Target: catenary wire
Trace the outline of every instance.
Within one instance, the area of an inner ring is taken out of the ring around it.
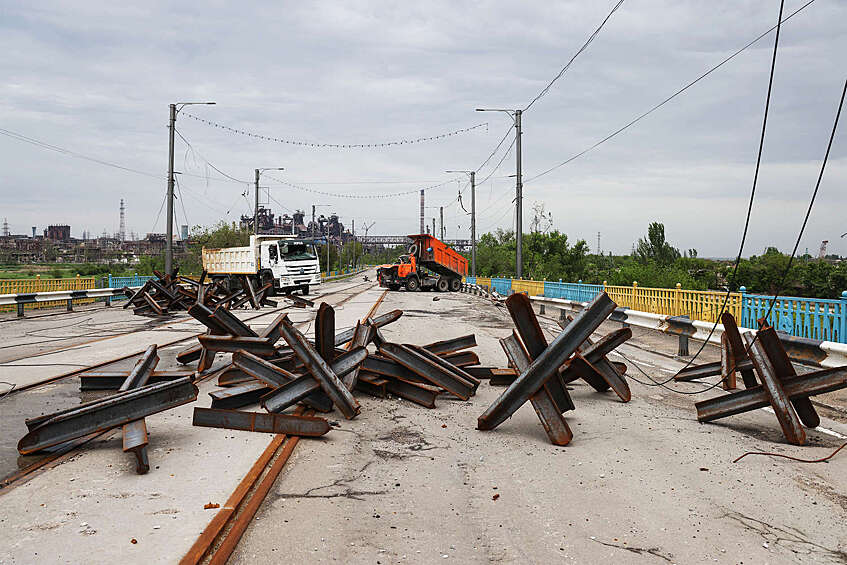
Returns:
[[[783,19],[776,25],[767,30],[723,60],[674,93],[645,112],[641,114],[626,124],[585,149],[563,161],[525,180],[524,184],[529,183],[577,159],[620,134],[692,87],[741,53],[778,28],[780,24],[787,21],[813,3],[816,0],[810,0]]]
[[[524,113],[531,108],[538,100],[548,93],[555,82],[560,79],[573,63],[578,56],[585,51],[601,31],[611,17],[620,7],[625,0],[619,0],[600,24],[571,58],[568,62],[559,72],[530,102],[523,110]]]
[[[353,144],[311,142],[299,140],[280,138],[273,136],[259,134],[235,128],[196,116],[183,110],[182,114],[204,124],[236,134],[257,139],[290,145],[315,148],[346,149],[379,148],[414,144],[437,141],[483,128],[487,131],[488,123],[486,122],[436,135],[420,137],[395,141],[368,143],[351,143]]]

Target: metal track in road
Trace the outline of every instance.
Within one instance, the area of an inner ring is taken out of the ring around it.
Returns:
[[[197,565],[202,564],[221,565],[227,562],[299,441],[299,436],[274,435],[267,447],[187,553],[180,561],[180,565]],[[381,293],[364,318],[372,317],[387,294],[387,290]],[[296,413],[309,415],[312,411],[307,411],[301,408]],[[353,298],[352,295],[338,303],[338,306]]]
[[[12,487],[24,480],[30,478],[34,473],[52,468],[72,456],[76,449],[97,438],[104,438],[115,431],[110,430],[87,436],[61,446],[41,459],[3,478],[0,482],[0,496]],[[14,395],[70,378],[87,371],[131,358],[144,352],[140,350],[93,366],[79,369],[17,389],[10,395],[0,402],[13,400]],[[324,294],[318,298],[323,298],[352,291],[349,295],[338,301],[334,306],[340,306],[372,288],[374,283],[361,283],[346,288]],[[276,314],[288,308],[278,308],[244,319],[245,322],[255,320],[270,315]],[[160,348],[175,345],[196,338],[200,333],[191,336],[172,341],[159,346]],[[197,382],[213,378],[220,372],[221,368],[217,368],[198,378]],[[302,326],[311,323],[310,320],[296,324]],[[363,289],[355,291],[353,290],[365,285]],[[381,302],[382,296],[377,303]]]

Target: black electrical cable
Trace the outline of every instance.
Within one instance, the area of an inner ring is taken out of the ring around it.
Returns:
[[[816,198],[820,187],[837,128],[847,90],[847,81],[845,81],[830,137],[815,186],[803,222],[787,265],[781,277],[777,292],[772,299],[766,315],[764,317],[765,320],[769,320],[774,306],[784,287],[785,282],[791,267],[806,227]]]
[[[813,3],[816,0],[810,0],[780,21],[776,26],[772,27],[699,76],[668,97],[637,117],[592,145],[561,162],[525,180],[524,184],[531,182],[581,157],[626,130],[657,110],[702,80],[763,38],[775,29],[779,29],[780,24],[787,21]]]
[[[623,4],[624,0],[619,0],[600,24],[568,62],[560,71],[546,86],[523,110],[524,113],[531,108],[533,104],[546,94],[557,80],[561,78],[570,67],[575,60],[593,41],[611,17],[619,8]]]

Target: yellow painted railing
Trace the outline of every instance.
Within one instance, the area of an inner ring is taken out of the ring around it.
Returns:
[[[544,281],[524,280],[520,280],[512,279],[511,287],[514,292],[525,292],[531,296],[544,296]]]
[[[690,319],[711,322],[716,321],[726,296],[725,292],[715,291],[683,290],[679,284],[673,289],[640,287],[635,283],[631,286],[617,286],[605,285],[605,291],[619,306],[641,311],[674,316],[680,316],[687,315]],[[741,320],[741,293],[730,293],[726,308],[737,320]]]
[[[96,277],[81,277],[57,279],[43,279],[36,275],[36,279],[0,279],[0,294],[20,294],[55,291],[72,290],[84,290],[96,288]],[[26,309],[39,308],[49,308],[64,305],[66,301],[50,301],[46,302],[39,302],[25,305]],[[85,299],[75,300],[76,303],[90,303],[95,299]],[[15,310],[16,306],[4,306],[0,311],[8,311]]]
[[[727,300],[726,310],[738,320],[742,320],[742,294],[730,292],[728,300],[725,292],[715,291],[683,290],[679,284],[674,288],[657,288],[641,287],[635,282],[630,286],[598,285],[584,285],[580,283],[566,284],[564,290],[562,283],[551,283],[558,288],[545,292],[545,281],[511,279],[511,290],[515,292],[524,292],[532,296],[544,296],[559,297],[582,301],[590,300],[602,287],[618,306],[636,310],[671,316],[687,316],[691,319],[712,322],[716,321],[725,300]],[[490,288],[492,284],[490,278],[476,277],[476,284]]]

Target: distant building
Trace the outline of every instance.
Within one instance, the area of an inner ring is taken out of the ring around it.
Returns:
[[[44,232],[44,237],[52,241],[65,242],[69,242],[71,238],[70,233],[70,225],[50,225]]]

